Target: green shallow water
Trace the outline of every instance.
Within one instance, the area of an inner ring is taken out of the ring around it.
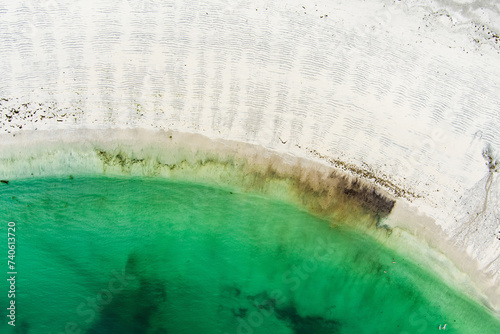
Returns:
[[[344,227],[332,229],[329,223],[287,203],[225,189],[161,179],[82,177],[15,180],[0,186],[0,206],[2,210],[2,235],[6,238],[7,221],[16,221],[17,252],[16,327],[8,326],[4,316],[0,328],[0,333],[224,333],[439,333],[439,325],[447,324],[446,331],[452,333],[500,333],[499,322],[481,307],[450,288],[413,262],[386,248],[371,237]],[[7,262],[7,246],[2,246],[2,264]],[[2,310],[6,309],[8,300],[2,292]],[[9,291],[5,283],[1,289]]]

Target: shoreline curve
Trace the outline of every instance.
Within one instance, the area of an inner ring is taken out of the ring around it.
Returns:
[[[101,173],[107,175],[119,175],[163,177],[227,186],[235,186],[245,191],[260,193],[289,201],[331,221],[342,222],[372,235],[388,246],[420,261],[452,286],[465,293],[500,317],[500,279],[481,269],[477,261],[464,251],[466,245],[457,246],[434,219],[421,213],[403,196],[397,197],[391,191],[357,174],[326,164],[321,160],[315,161],[275,152],[257,145],[225,140],[213,140],[198,134],[136,129],[114,129],[100,130],[78,130],[19,132],[14,136],[3,136],[0,146],[0,178],[7,180],[36,177],[84,173]]]

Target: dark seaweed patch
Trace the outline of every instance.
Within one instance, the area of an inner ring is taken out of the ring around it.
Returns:
[[[139,280],[139,288],[131,291],[126,291],[116,296],[110,304],[106,305],[100,314],[100,318],[86,333],[91,334],[116,333],[131,334],[137,334],[146,332],[151,325],[151,319],[158,311],[161,305],[166,302],[167,298],[166,289],[166,282],[156,279],[146,279],[144,278]],[[167,333],[162,329],[158,329],[157,333]]]
[[[283,304],[279,301],[270,297],[269,293],[265,291],[260,293],[251,295],[246,295],[242,293],[238,294],[239,299],[238,306],[231,310],[234,317],[240,318],[239,324],[243,323],[245,328],[250,329],[254,326],[266,326],[266,318],[273,317],[287,325],[294,333],[301,334],[332,334],[339,333],[341,328],[340,322],[319,316],[301,316],[293,304]],[[258,318],[263,319],[256,325],[252,319]],[[260,313],[260,317],[255,315]],[[232,295],[233,298],[237,296]]]
[[[277,309],[276,312],[277,318],[281,320],[286,321],[291,329],[297,334],[309,334],[313,333],[318,334],[329,334],[340,333],[340,324],[338,321],[330,320],[321,317],[313,316],[300,316],[295,307],[287,307],[283,309]]]
[[[344,188],[344,194],[359,201],[365,209],[375,212],[379,216],[385,216],[389,214],[392,210],[395,204],[395,200],[390,199],[380,194],[374,189],[370,189],[366,187],[363,187],[361,183],[357,181],[354,181],[349,188]]]
[[[140,277],[140,258],[136,252],[129,254],[126,265],[125,271],[137,278],[139,284],[133,288],[129,288],[118,294],[113,296],[112,302],[105,306],[99,314],[99,318],[86,333],[90,334],[118,333],[129,334],[135,334],[144,333],[151,329],[152,325],[152,318],[157,314],[161,307],[167,300],[167,282],[163,280],[154,278]],[[155,329],[155,333],[167,333],[165,329]]]

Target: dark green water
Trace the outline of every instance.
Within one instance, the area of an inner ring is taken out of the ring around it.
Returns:
[[[0,207],[2,211],[2,266],[7,273],[7,221],[16,221],[16,328],[7,325],[6,311],[8,284],[2,284],[2,320],[0,333],[201,333],[439,333],[439,325],[447,324],[446,333],[500,333],[500,323],[481,307],[448,287],[418,265],[387,249],[370,237],[344,228],[331,228],[328,223],[288,204],[231,190],[157,179],[86,177],[69,179],[38,179],[13,181],[0,187]]]

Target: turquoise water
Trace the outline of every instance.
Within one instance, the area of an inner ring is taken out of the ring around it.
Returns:
[[[500,333],[500,323],[481,307],[450,288],[420,267],[419,263],[403,258],[368,236],[344,227],[331,228],[329,223],[287,203],[233,190],[162,179],[87,177],[14,180],[0,186],[0,207],[2,211],[2,263],[7,264],[7,221],[16,222],[16,328],[9,326],[5,317],[0,326],[0,333],[202,333],[439,333],[439,326],[447,324],[446,331],[452,333]],[[4,311],[9,306],[6,294],[2,292],[1,307]],[[0,287],[7,293],[7,283]]]

